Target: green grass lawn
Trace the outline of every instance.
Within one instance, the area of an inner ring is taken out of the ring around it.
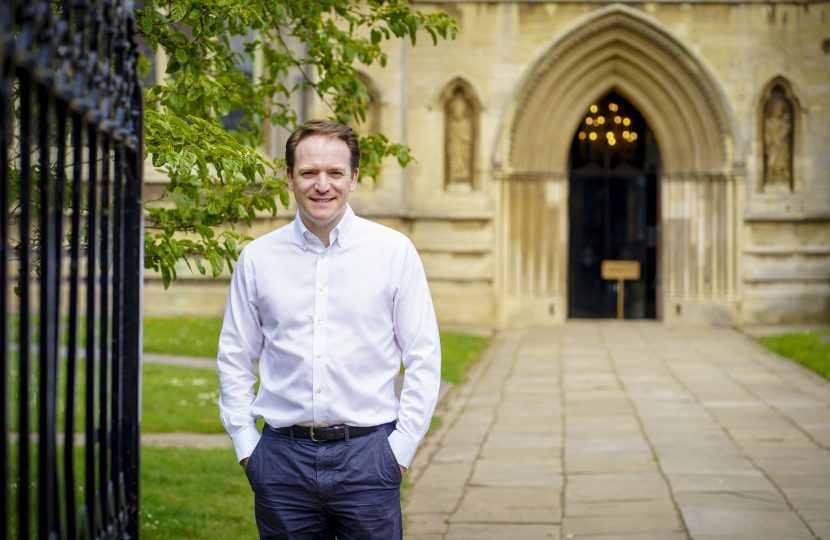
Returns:
[[[775,336],[768,336],[759,338],[760,342],[772,351],[798,362],[830,380],[830,330],[814,330]]]
[[[253,539],[258,537],[254,513],[254,496],[243,470],[237,463],[233,449],[143,448],[141,452],[141,538],[145,540],[200,539]]]
[[[441,375],[442,379],[459,385],[463,380],[466,370],[479,360],[484,349],[488,342],[488,338],[454,333],[441,332],[440,336],[441,340],[442,362]]]
[[[194,318],[145,318],[143,332],[143,352],[216,358],[218,351],[218,341],[222,326],[222,319]]]
[[[145,364],[143,368],[142,421],[142,432],[149,433],[180,432],[213,433],[226,433],[220,420],[218,407],[219,391],[218,372],[212,369],[156,364]],[[263,423],[261,419],[258,425],[262,428]],[[255,392],[260,384],[255,383]]]

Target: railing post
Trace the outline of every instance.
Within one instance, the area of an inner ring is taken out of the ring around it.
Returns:
[[[144,225],[142,206],[143,166],[143,137],[141,137],[136,151],[126,150],[126,180],[124,198],[124,255],[123,312],[124,316],[123,347],[123,361],[122,366],[124,379],[136,382],[122,387],[122,419],[123,469],[126,498],[125,504],[129,515],[127,532],[133,540],[139,536],[140,433],[141,411],[141,385],[142,313],[144,245],[143,241]],[[132,98],[137,105],[133,109],[134,132],[143,134],[143,98],[140,87],[136,85],[136,93]]]

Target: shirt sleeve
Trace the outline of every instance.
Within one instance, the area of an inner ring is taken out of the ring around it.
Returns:
[[[422,438],[428,429],[437,401],[440,384],[441,360],[440,338],[432,300],[422,263],[413,245],[408,239],[400,282],[394,298],[393,309],[393,321],[395,337],[401,350],[405,374],[400,401],[399,421],[396,430],[389,436],[389,443],[399,464],[408,468]]]
[[[243,249],[232,277],[219,341],[218,362],[220,392],[219,405],[221,421],[233,442],[238,461],[249,457],[258,443],[260,434],[256,426],[256,419],[252,413],[252,406],[256,398],[254,388],[257,378],[253,373],[253,364],[261,355],[264,341],[259,310],[256,303],[253,270],[250,266],[246,250]]]

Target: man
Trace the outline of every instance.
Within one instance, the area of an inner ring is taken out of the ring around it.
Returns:
[[[389,540],[402,538],[400,483],[429,424],[437,399],[440,377],[440,341],[434,311],[422,264],[414,247],[404,235],[355,216],[346,200],[357,185],[360,149],[352,129],[326,120],[311,120],[291,135],[286,145],[287,179],[299,209],[295,221],[250,243],[242,251],[232,278],[219,346],[220,414],[255,494],[255,513],[261,539]],[[407,371],[399,403],[393,388],[402,360]],[[260,388],[254,395],[253,362],[259,359]],[[255,422],[264,417],[266,424],[261,437]]]

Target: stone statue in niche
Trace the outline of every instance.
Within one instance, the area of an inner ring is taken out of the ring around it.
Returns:
[[[462,90],[458,88],[446,105],[446,174],[447,188],[457,190],[471,190],[473,186],[473,163],[475,136],[475,128],[472,105]]]
[[[774,89],[765,107],[764,113],[763,130],[764,156],[764,191],[792,191],[793,123],[793,110],[784,90],[779,87]]]

